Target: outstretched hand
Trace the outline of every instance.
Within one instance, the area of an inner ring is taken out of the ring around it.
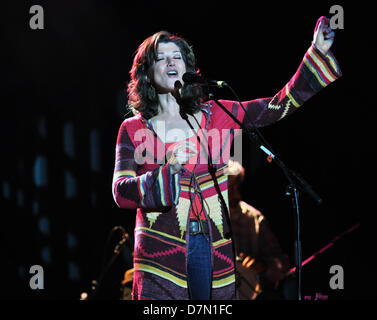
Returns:
[[[316,27],[315,27],[313,39],[313,43],[316,48],[321,51],[322,54],[326,55],[328,51],[332,45],[334,41],[335,34],[333,30],[331,29],[328,18],[324,16],[321,16],[317,21]]]

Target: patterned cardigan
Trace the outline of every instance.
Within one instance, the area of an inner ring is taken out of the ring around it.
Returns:
[[[116,155],[112,189],[115,202],[120,208],[137,209],[135,229],[133,299],[189,299],[188,293],[186,269],[186,249],[189,238],[187,230],[192,192],[194,186],[190,184],[191,173],[183,166],[179,173],[172,175],[165,156],[165,146],[155,133],[150,122],[139,114],[123,121],[118,134],[116,146]],[[237,299],[235,287],[235,259],[228,221],[228,202],[226,161],[214,161],[215,172],[209,173],[208,163],[197,163],[193,169],[197,178],[193,182],[199,187],[205,199],[204,212],[210,228],[210,238],[212,251],[211,258],[213,274],[212,279],[212,299]],[[325,56],[312,45],[306,53],[297,71],[292,78],[274,97],[252,100],[243,103],[250,119],[259,127],[271,124],[285,117],[294,111],[317,92],[342,75],[336,60],[330,51]],[[201,106],[205,119],[205,130],[218,129],[227,133],[220,146],[212,146],[211,152],[214,160],[219,152],[232,142],[234,129],[240,128],[214,101],[209,101]],[[219,100],[241,122],[248,123],[244,118],[245,113],[238,102],[233,101]]]

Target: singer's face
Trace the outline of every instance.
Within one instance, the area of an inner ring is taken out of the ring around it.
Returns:
[[[186,72],[186,68],[180,49],[176,44],[172,42],[166,43],[159,43],[157,49],[157,59],[152,67],[153,81],[155,87],[158,93],[166,93],[174,91],[175,83],[178,79],[183,85],[182,76]]]

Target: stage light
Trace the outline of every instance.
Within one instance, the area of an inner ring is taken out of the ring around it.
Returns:
[[[52,260],[51,255],[51,248],[47,246],[46,246],[41,249],[41,257],[43,262],[47,264],[51,264]]]
[[[63,149],[65,154],[69,157],[73,159],[75,157],[74,128],[73,124],[71,121],[66,123],[63,126]]]
[[[76,179],[70,171],[65,171],[64,178],[64,182],[65,198],[67,199],[71,199],[77,196],[77,184]]]
[[[47,161],[46,157],[42,155],[40,155],[36,157],[33,170],[34,174],[34,182],[37,187],[43,187],[47,186],[48,182],[48,178]]]
[[[50,235],[50,223],[49,219],[45,217],[41,217],[38,224],[39,231],[44,235],[46,236]]]

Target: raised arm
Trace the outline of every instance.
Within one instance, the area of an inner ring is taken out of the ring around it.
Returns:
[[[334,40],[334,33],[328,25],[328,20],[325,16],[318,19],[315,29],[312,43],[305,55],[298,69],[294,75],[286,85],[272,97],[257,99],[243,102],[248,114],[246,118],[245,114],[238,102],[220,100],[239,120],[248,124],[248,116],[252,120],[257,127],[263,127],[282,119],[293,112],[305,102],[318,92],[341,76],[341,72],[337,62],[334,56],[330,50]],[[223,111],[216,108],[215,112],[219,112],[224,119],[223,128],[237,127],[229,117],[227,117]]]

